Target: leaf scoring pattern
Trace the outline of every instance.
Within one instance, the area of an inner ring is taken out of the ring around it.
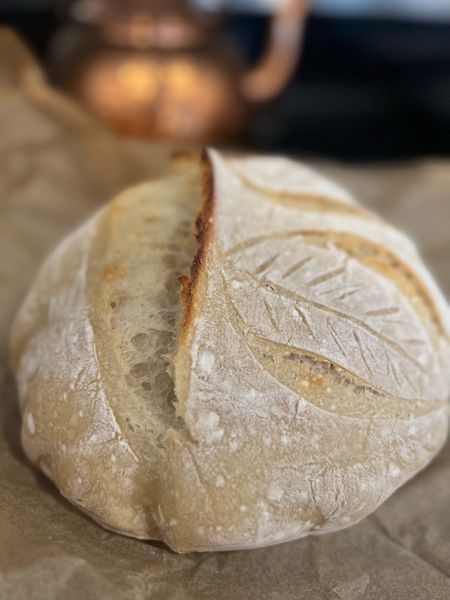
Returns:
[[[284,237],[278,234],[241,243],[225,255],[223,274],[229,300],[246,329],[253,335],[253,354],[258,354],[255,344],[280,344],[292,350],[291,355],[298,353],[313,354],[356,381],[356,385],[370,387],[379,396],[384,394],[404,402],[405,415],[422,413],[425,394],[435,373],[429,358],[433,355],[432,341],[417,311],[392,280],[374,271],[332,244],[325,247],[313,243],[300,235]],[[283,383],[283,372],[292,368],[278,365],[276,374],[269,363],[263,365]],[[370,416],[387,416],[382,409],[371,407]],[[290,381],[295,374],[289,380],[291,386],[298,386],[298,381]],[[434,401],[430,400],[427,405],[429,410]],[[309,386],[310,380],[306,379],[304,385]]]

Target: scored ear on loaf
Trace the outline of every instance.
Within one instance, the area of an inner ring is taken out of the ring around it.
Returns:
[[[365,517],[434,457],[446,439],[448,423],[450,317],[447,304],[408,238],[358,205],[347,191],[303,165],[278,157],[231,157],[207,149],[199,165],[180,159],[174,174],[124,192],[67,239],[47,258],[12,327],[12,354],[23,418],[22,443],[29,458],[54,481],[61,493],[104,526],[134,537],[161,540],[179,552],[257,547],[347,527]],[[197,243],[191,233],[197,220]]]

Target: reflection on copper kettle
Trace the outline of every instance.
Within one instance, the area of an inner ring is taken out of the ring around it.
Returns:
[[[79,0],[71,5],[71,19],[56,38],[53,47],[53,74],[56,82],[101,120],[121,134],[185,142],[209,142],[230,139],[243,130],[250,114],[251,105],[273,98],[286,84],[298,60],[306,9],[306,0],[277,0],[282,3],[271,19],[267,46],[258,65],[246,72],[242,61],[221,33],[218,19],[194,10],[186,0]]]

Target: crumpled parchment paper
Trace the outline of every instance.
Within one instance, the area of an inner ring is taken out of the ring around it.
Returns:
[[[391,497],[375,514],[355,526],[341,532],[256,550],[178,556],[160,544],[138,541],[105,531],[62,498],[52,484],[29,465],[19,445],[19,421],[14,384],[7,366],[7,338],[10,321],[40,262],[60,238],[120,188],[165,171],[167,151],[145,143],[121,141],[105,131],[72,104],[48,88],[38,67],[11,32],[0,32],[0,600],[312,600],[316,599],[371,600],[448,600],[450,596],[450,443],[430,466]],[[364,202],[413,235],[446,292],[450,296],[450,162],[429,161],[405,165],[360,168],[321,164],[326,171],[353,190]]]

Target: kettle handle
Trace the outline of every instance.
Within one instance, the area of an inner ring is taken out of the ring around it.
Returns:
[[[241,82],[241,92],[246,99],[252,102],[261,102],[271,99],[281,91],[288,81],[298,63],[302,43],[304,35],[306,16],[310,0],[278,0],[280,6],[270,20],[268,41],[259,64],[243,75]]]

